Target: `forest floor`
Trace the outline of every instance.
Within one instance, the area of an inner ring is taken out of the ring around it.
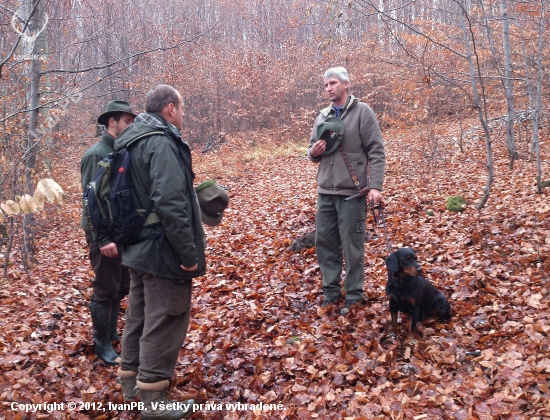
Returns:
[[[315,178],[316,166],[305,158],[305,147],[265,140],[254,143],[231,139],[216,150],[204,154],[196,147],[194,161],[198,182],[215,177],[229,192],[231,202],[220,225],[206,228],[208,268],[206,276],[194,280],[192,319],[169,393],[178,401],[191,396],[202,406],[193,419],[541,419],[550,417],[550,305],[548,286],[550,267],[550,188],[536,194],[536,164],[524,157],[510,171],[501,136],[494,134],[495,180],[487,206],[477,211],[474,203],[481,198],[487,177],[484,139],[473,135],[463,138],[464,154],[459,149],[453,125],[432,131],[433,142],[424,133],[398,130],[385,132],[388,162],[384,195],[388,237],[393,249],[406,245],[415,249],[426,276],[448,297],[454,311],[451,323],[423,322],[415,336],[408,336],[409,317],[400,316],[398,331],[392,331],[384,289],[388,274],[384,263],[388,252],[383,228],[375,225],[370,214],[367,222],[370,238],[366,245],[365,304],[352,310],[347,317],[338,316],[338,308],[322,309],[321,277],[313,248],[292,253],[287,249],[294,238],[314,229],[316,193]],[[65,205],[49,208],[38,215],[38,266],[26,273],[16,261],[9,271],[9,277],[0,288],[0,419],[66,418],[81,419],[138,419],[138,410],[121,410],[122,392],[115,382],[116,368],[105,366],[94,357],[89,308],[91,272],[84,237],[79,227],[80,211],[79,157],[92,140],[67,147],[64,161],[55,163],[51,175],[65,190]],[[450,213],[444,206],[449,195],[463,195],[469,203],[462,213]],[[48,413],[50,406],[32,413],[21,404],[65,403],[61,408]],[[542,149],[543,173],[549,174],[550,149]],[[71,412],[68,402],[77,403]]]

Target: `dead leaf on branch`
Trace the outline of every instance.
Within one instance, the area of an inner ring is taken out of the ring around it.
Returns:
[[[48,178],[44,178],[38,182],[35,192],[34,196],[36,204],[42,203],[46,200],[51,203],[58,204],[62,204],[63,196],[63,189],[52,179]]]
[[[20,214],[21,210],[19,206],[15,201],[11,200],[7,200],[7,201],[0,204],[0,206],[4,212],[5,213],[9,216],[17,215]]]

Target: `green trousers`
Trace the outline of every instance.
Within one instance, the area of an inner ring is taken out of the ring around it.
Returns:
[[[95,243],[90,233],[86,232],[86,239],[89,250],[89,257],[95,277],[92,283],[92,292],[91,300],[103,305],[111,306],[110,305],[121,300],[129,293],[130,279],[128,268],[122,265],[122,248],[118,246],[118,258],[110,258],[103,255],[97,243]]]
[[[137,380],[147,383],[153,383],[172,378],[180,351],[185,339],[190,319],[191,303],[192,281],[188,280],[177,281],[164,278],[159,278],[137,270],[129,269],[131,278],[129,301],[122,344],[121,369],[127,371],[138,372]]]
[[[344,284],[345,298],[349,300],[361,299],[363,295],[364,273],[364,255],[366,214],[365,209],[366,201],[365,197],[357,198],[348,202],[344,202],[345,196],[322,194],[318,194],[316,217],[316,251],[318,262],[322,275],[324,296],[324,300],[333,300],[340,299],[342,287],[340,283],[344,257],[345,257],[345,275]]]

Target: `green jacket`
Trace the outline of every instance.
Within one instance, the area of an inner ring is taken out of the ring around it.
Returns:
[[[115,139],[110,134],[105,131],[101,137],[100,141],[91,146],[85,153],[81,159],[80,167],[82,190],[84,193],[87,183],[91,181],[97,169],[97,164],[106,157],[110,153],[114,151],[114,147]],[[91,230],[84,215],[84,211],[83,211],[80,225],[86,232],[91,233]],[[110,243],[112,241],[104,240],[99,240],[97,244],[101,247]]]
[[[382,136],[375,114],[369,106],[350,95],[350,99],[341,112],[340,116],[344,125],[344,134],[340,144],[343,148],[358,178],[361,188],[365,187],[368,178],[370,175],[370,187],[375,189],[382,190],[383,186],[385,167],[385,154]],[[325,194],[345,195],[349,196],[357,193],[357,188],[355,187],[348,168],[338,148],[331,154],[318,157],[311,156],[311,147],[319,140],[316,136],[316,127],[328,118],[336,115],[332,104],[320,112],[314,124],[308,152],[308,157],[312,162],[320,162],[317,175],[318,193]]]
[[[119,150],[135,137],[149,133],[158,133],[138,140],[129,147],[131,159],[131,175],[137,208],[148,208],[151,203],[160,223],[143,228],[142,236],[158,233],[156,238],[143,241],[134,245],[124,246],[122,255],[123,265],[158,277],[174,279],[187,279],[204,275],[205,271],[204,234],[201,223],[199,206],[193,186],[192,160],[189,146],[183,141],[175,128],[157,114],[139,114],[135,120],[115,141],[115,150]],[[198,263],[197,271],[185,272],[180,268],[180,264],[190,267]]]

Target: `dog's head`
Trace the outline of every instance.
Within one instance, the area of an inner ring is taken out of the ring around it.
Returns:
[[[421,275],[421,268],[417,260],[415,252],[410,248],[405,247],[397,250],[387,257],[386,262],[387,269],[393,274],[394,279],[398,279],[401,280],[407,276],[415,277]]]
[[[451,317],[451,308],[449,303],[447,299],[441,294],[439,294],[434,303],[434,314],[439,318],[445,322],[450,321]]]

